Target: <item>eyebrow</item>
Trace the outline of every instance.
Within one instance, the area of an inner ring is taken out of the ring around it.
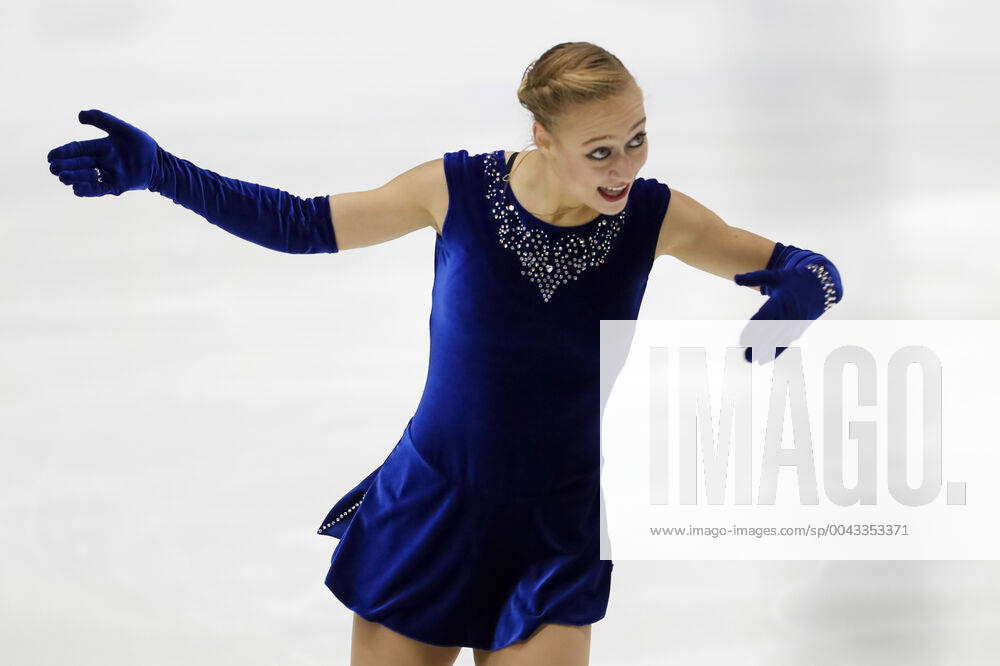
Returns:
[[[582,145],[586,145],[592,143],[592,142],[609,138],[613,138],[609,135],[602,136],[596,137],[584,142]],[[645,116],[632,126],[629,131],[633,130],[647,120]]]

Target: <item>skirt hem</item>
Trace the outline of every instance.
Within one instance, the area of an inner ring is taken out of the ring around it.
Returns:
[[[584,626],[595,623],[605,618],[607,609],[602,610],[597,616],[582,622],[562,621],[555,619],[541,618],[510,639],[506,639],[498,644],[484,645],[472,640],[464,640],[460,642],[451,641],[445,642],[429,640],[416,635],[392,620],[374,619],[375,615],[361,609],[339,592],[335,588],[331,583],[327,581],[326,586],[332,593],[344,606],[364,619],[381,625],[412,640],[438,647],[465,647],[489,651],[496,651],[528,638],[544,624],[554,624],[574,626]]]

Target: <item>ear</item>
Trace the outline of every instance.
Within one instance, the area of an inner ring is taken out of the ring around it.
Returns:
[[[541,150],[544,152],[549,150],[551,146],[551,136],[539,122],[534,121],[532,126],[533,140],[534,144]]]

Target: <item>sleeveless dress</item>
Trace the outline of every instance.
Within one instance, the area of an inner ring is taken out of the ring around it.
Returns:
[[[501,150],[473,155],[461,150],[443,155],[450,205],[440,234],[436,234],[428,372],[422,396],[401,437],[384,461],[333,506],[317,533],[338,538],[325,583],[332,593],[354,613],[427,644],[495,650],[527,638],[544,623],[583,625],[605,617],[613,562],[599,559],[600,475],[600,319],[636,319],[670,195],[669,187],[653,179],[635,178],[621,215],[601,215],[582,225],[561,228],[536,218],[519,204],[504,177],[510,171]]]

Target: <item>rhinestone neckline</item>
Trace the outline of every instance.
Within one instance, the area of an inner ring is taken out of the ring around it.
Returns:
[[[519,209],[513,192],[509,198],[503,150],[492,152],[485,163],[486,197],[490,204],[492,216],[497,223],[496,231],[499,244],[515,253],[522,267],[521,274],[537,285],[544,302],[549,302],[557,288],[579,278],[583,272],[604,264],[625,222],[627,207],[615,216],[600,215],[585,224],[562,227],[544,222]]]

